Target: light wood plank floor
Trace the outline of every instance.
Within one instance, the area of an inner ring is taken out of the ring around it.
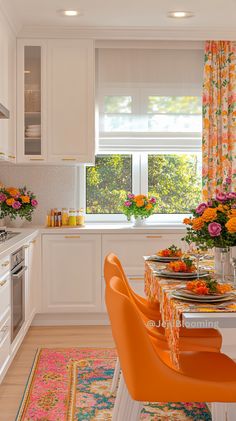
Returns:
[[[53,348],[62,347],[113,347],[114,345],[112,338],[110,326],[64,326],[62,327],[31,327],[28,332],[0,388],[0,421],[14,421],[21,400],[36,350],[40,347],[49,347]]]

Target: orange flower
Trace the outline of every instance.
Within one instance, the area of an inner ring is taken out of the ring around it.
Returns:
[[[236,209],[232,209],[228,212],[228,216],[231,217],[229,218],[236,217]]]
[[[146,196],[144,195],[136,195],[134,199],[135,202],[137,202],[141,200],[146,198]]]
[[[228,220],[228,221],[225,225],[227,229],[230,233],[235,233],[236,231],[236,217],[232,217],[232,218]]]
[[[30,203],[30,199],[29,196],[21,196],[20,199],[21,199],[23,203]]]
[[[14,198],[10,198],[6,200],[6,202],[8,206],[12,206],[15,201],[15,199]]]
[[[7,192],[13,197],[14,197],[20,194],[19,190],[13,187],[10,187],[6,189]]]
[[[192,224],[192,220],[189,218],[184,218],[183,223],[187,225],[191,225]]]
[[[207,208],[204,212],[202,216],[202,220],[205,222],[209,222],[215,220],[217,217],[217,208]]]
[[[202,229],[203,225],[204,227],[204,222],[202,218],[200,217],[193,219],[192,222],[192,228],[197,231],[198,230]]]
[[[153,208],[152,204],[148,203],[145,208],[147,210],[149,210]]]
[[[136,206],[139,207],[145,206],[144,205],[145,203],[143,199],[140,199],[142,200],[138,200],[136,203]]]

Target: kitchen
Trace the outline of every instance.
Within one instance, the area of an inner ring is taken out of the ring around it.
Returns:
[[[150,9],[139,2],[102,2],[103,8],[91,1],[63,0],[44,1],[16,0],[0,0],[0,189],[0,405],[1,421],[10,421],[74,419],[96,419],[90,406],[60,409],[53,400],[61,401],[54,388],[50,375],[62,376],[52,364],[44,374],[49,380],[50,397],[45,390],[36,395],[44,380],[35,377],[35,369],[53,360],[94,358],[93,349],[98,360],[105,354],[112,360],[110,369],[113,373],[116,358],[112,316],[106,305],[105,259],[112,252],[119,257],[131,287],[144,301],[148,299],[148,270],[143,258],[175,246],[185,252],[188,246],[182,240],[191,229],[191,212],[202,200],[202,173],[204,202],[222,185],[234,188],[234,159],[231,145],[225,157],[221,180],[210,166],[207,113],[202,116],[202,97],[210,108],[206,77],[211,77],[206,62],[210,40],[216,43],[223,39],[233,48],[236,35],[232,16],[236,6],[228,0],[228,8],[217,2],[214,15],[202,0],[197,6],[192,1],[177,7],[172,0],[162,1],[158,6],[149,0]],[[231,421],[236,413],[197,401],[190,412],[186,404],[172,412],[171,406],[177,401],[172,399],[166,407],[154,406],[153,411],[145,405],[146,420],[167,410],[169,419],[185,419],[223,420],[222,410]],[[232,359],[236,358],[234,333],[235,321],[233,312],[220,332],[224,340],[220,350]],[[226,115],[222,113],[223,125],[231,134],[232,142],[236,142],[230,123],[234,118],[233,100],[234,84],[229,89]],[[114,403],[112,395],[109,401],[96,415],[109,420]],[[127,398],[126,412],[114,413],[112,419],[139,419],[134,410],[132,418]],[[218,218],[202,220],[203,210],[199,217],[197,231],[205,224],[218,224]],[[214,246],[218,247],[217,226],[213,226]],[[100,373],[94,369],[94,389]],[[231,69],[234,78],[234,62],[230,51]],[[219,258],[225,275],[224,255]],[[33,392],[28,387],[24,393],[26,383],[34,385]],[[232,120],[225,120],[227,112],[232,113]],[[233,204],[228,214],[234,218]],[[234,239],[234,230],[230,227],[229,234]],[[206,266],[211,273],[211,263],[206,262]],[[57,349],[65,350],[59,356]],[[231,272],[234,263],[231,255]],[[216,186],[211,181],[217,179]]]

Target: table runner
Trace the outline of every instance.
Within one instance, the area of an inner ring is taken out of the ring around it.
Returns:
[[[150,302],[159,302],[163,327],[165,327],[165,333],[170,351],[172,363],[178,370],[179,366],[179,332],[182,325],[182,312],[192,312],[196,313],[201,312],[215,312],[219,313],[236,312],[236,299],[233,301],[216,304],[208,304],[183,301],[175,299],[171,296],[172,291],[178,287],[186,285],[186,281],[160,277],[155,272],[164,264],[145,260],[145,294]],[[224,308],[219,308],[219,304],[224,304]]]

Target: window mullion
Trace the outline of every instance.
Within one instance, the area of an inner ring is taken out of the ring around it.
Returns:
[[[133,153],[132,156],[132,190],[133,194],[140,194],[140,153]]]
[[[148,154],[146,153],[141,153],[140,156],[140,193],[144,194],[148,194]]]

